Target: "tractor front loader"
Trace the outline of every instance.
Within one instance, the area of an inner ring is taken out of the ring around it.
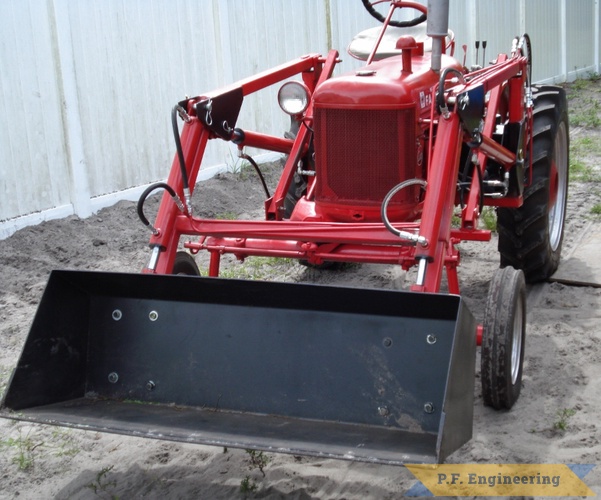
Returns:
[[[349,47],[350,54],[366,62],[360,70],[333,78],[339,53],[311,54],[216,91],[176,103],[171,114],[177,151],[167,181],[147,188],[137,207],[141,219],[152,231],[149,263],[141,274],[53,271],[2,404],[2,416],[79,428],[196,443],[391,464],[440,462],[472,437],[476,346],[481,344],[481,378],[484,403],[498,409],[511,409],[520,394],[526,330],[526,283],[547,279],[558,266],[563,235],[568,175],[568,126],[565,94],[561,88],[531,84],[532,49],[527,34],[515,39],[508,54],[498,54],[490,64],[467,64],[454,58],[455,39],[448,27],[449,0],[430,1],[428,8],[416,2],[391,0],[385,17],[365,0],[367,11],[383,23],[383,28],[358,35]],[[215,140],[232,141],[242,152],[251,147],[282,153],[287,158],[274,193],[266,193],[264,220],[218,220],[196,217],[191,201],[206,145]],[[377,263],[417,270],[409,291],[393,291],[223,279],[219,278],[221,256],[228,253],[242,259],[263,256],[294,258],[317,268],[340,262]],[[478,227],[480,216],[486,206],[497,208],[500,266],[492,275],[483,323],[478,325],[459,294],[460,241],[490,241],[491,231]],[[247,130],[236,122],[246,96],[278,83],[280,107],[291,116],[291,130],[282,137]],[[144,213],[144,200],[155,190],[165,190],[156,218],[151,224]],[[209,251],[208,277],[201,277],[193,255]],[[415,20],[397,21],[397,11],[419,11]]]

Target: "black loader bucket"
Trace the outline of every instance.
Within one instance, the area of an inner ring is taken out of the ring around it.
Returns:
[[[186,442],[390,464],[438,463],[472,437],[476,324],[459,296],[179,276],[53,271],[19,361],[2,402],[0,416],[90,430]]]

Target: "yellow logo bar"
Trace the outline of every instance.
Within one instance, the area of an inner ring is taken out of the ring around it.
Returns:
[[[434,496],[597,496],[581,479],[595,466],[571,466],[559,464],[443,464],[438,466],[418,465],[405,465],[413,473]]]

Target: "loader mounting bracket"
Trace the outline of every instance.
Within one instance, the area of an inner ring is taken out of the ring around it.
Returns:
[[[241,87],[236,87],[229,90],[207,97],[201,97],[199,101],[194,104],[194,108],[198,119],[220,138],[226,140],[230,140],[243,102],[243,91]]]

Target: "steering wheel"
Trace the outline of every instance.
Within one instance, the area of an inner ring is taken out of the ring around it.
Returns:
[[[396,8],[408,7],[422,12],[422,15],[408,21],[395,21],[391,20],[389,24],[391,26],[403,28],[408,27],[412,27],[427,21],[427,7],[416,2],[408,1],[397,1],[393,0],[389,3]],[[375,10],[374,5],[381,3],[388,2],[388,0],[379,0],[373,1],[365,0],[361,0],[366,10],[376,19],[381,22],[385,22],[386,17]]]

